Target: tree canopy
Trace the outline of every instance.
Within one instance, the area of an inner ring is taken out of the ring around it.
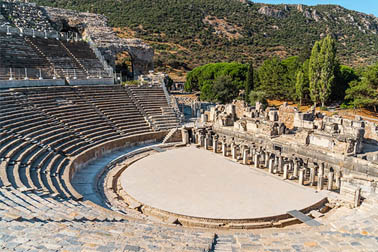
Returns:
[[[375,113],[377,111],[378,99],[378,62],[376,64],[367,68],[363,73],[360,81],[355,80],[350,83],[350,88],[346,90],[346,98],[351,100],[352,106],[359,108],[363,107],[374,108]]]
[[[185,85],[185,91],[201,91],[201,99],[211,101],[217,101],[222,102],[225,100],[229,100],[231,96],[232,99],[237,97],[239,93],[239,90],[244,90],[245,86],[246,77],[248,70],[248,66],[244,64],[236,63],[212,63],[194,69],[188,73],[187,78]],[[226,98],[218,94],[220,93],[226,95],[221,88],[227,89],[229,93]],[[228,83],[221,85],[221,81],[225,81]]]

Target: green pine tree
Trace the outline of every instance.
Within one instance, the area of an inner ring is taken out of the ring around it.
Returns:
[[[350,88],[346,90],[346,99],[351,100],[351,102],[355,108],[367,107],[368,108],[373,108],[375,112],[377,112],[378,100],[378,63],[369,67],[362,73],[362,77],[360,81],[355,80],[350,83]]]

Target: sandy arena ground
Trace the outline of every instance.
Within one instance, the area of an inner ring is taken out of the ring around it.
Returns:
[[[299,210],[314,204],[325,197],[311,189],[283,180],[279,177],[267,173],[232,161],[218,154],[193,147],[185,147],[151,155],[135,163],[125,170],[121,177],[121,183],[126,192],[137,200],[147,205],[174,213],[198,217],[231,219],[264,217],[282,214],[295,209]]]

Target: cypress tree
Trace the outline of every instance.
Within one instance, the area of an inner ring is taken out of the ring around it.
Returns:
[[[319,100],[319,92],[318,88],[320,79],[321,67],[321,62],[319,62],[319,57],[321,45],[320,41],[316,41],[314,45],[312,50],[310,59],[308,72],[309,74],[309,85],[310,97],[314,104],[316,106]]]
[[[331,88],[335,77],[334,74],[334,70],[337,63],[336,60],[336,50],[335,41],[328,35],[327,37],[320,41],[315,42],[315,44],[312,50],[309,66],[309,79],[310,83],[309,87],[311,100],[313,101],[315,106],[320,101],[323,107],[331,94]]]
[[[335,41],[329,35],[322,40],[322,44],[320,52],[321,62],[321,68],[319,92],[319,98],[323,108],[325,105],[325,103],[328,99],[331,93],[331,89],[333,82],[335,78],[335,67],[337,63],[336,60],[336,50]]]

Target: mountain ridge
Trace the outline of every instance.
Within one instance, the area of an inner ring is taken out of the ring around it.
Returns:
[[[153,0],[149,1],[135,0],[104,1],[74,0],[63,1],[37,0],[38,4],[98,13],[107,16],[111,25],[118,31],[120,36],[129,37],[137,37],[152,45],[155,50],[155,65],[156,69],[183,76],[189,70],[197,66],[212,62],[229,62],[234,61],[246,63],[252,60],[257,66],[264,60],[270,57],[277,56],[283,58],[294,55],[301,55],[306,58],[314,42],[328,34],[332,35],[337,40],[338,48],[338,55],[342,64],[354,66],[372,64],[378,60],[378,20],[375,16],[347,9],[338,5],[316,5],[316,6],[285,4],[274,5],[235,0],[231,1],[223,0],[191,0],[187,1],[167,0]]]

